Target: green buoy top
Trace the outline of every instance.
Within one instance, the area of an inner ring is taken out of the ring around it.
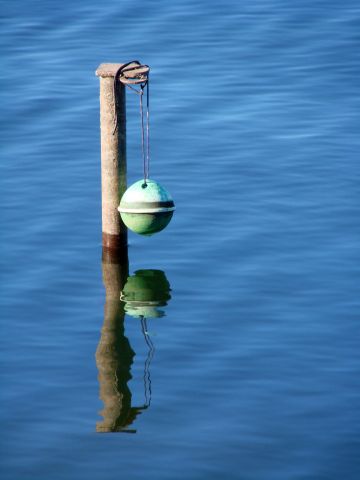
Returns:
[[[120,213],[148,213],[167,212],[175,210],[175,206],[170,193],[156,181],[148,179],[145,183],[144,179],[136,182],[128,188],[122,198],[118,209]]]

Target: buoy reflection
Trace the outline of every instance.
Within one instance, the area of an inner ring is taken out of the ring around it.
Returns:
[[[145,406],[146,408],[150,406],[152,393],[151,386],[150,365],[155,352],[155,348],[149,333],[147,325],[147,319],[163,317],[166,314],[162,308],[166,306],[171,297],[170,293],[171,289],[164,272],[160,270],[138,270],[133,275],[128,278],[120,297],[121,301],[124,302],[124,306],[126,314],[135,318],[139,318],[141,322],[141,330],[148,348],[148,352],[144,367],[144,384]]]
[[[160,307],[166,306],[171,297],[170,292],[170,285],[163,271],[159,270],[138,270],[132,276],[128,277],[120,298],[125,304],[125,310],[128,315],[137,318],[152,318],[161,317],[165,315],[164,311]]]
[[[101,337],[96,352],[96,362],[99,374],[100,394],[104,407],[100,414],[104,417],[102,421],[97,422],[96,428],[97,432],[121,432],[136,433],[135,429],[129,428],[139,414],[150,406],[152,393],[150,366],[155,350],[154,345],[148,330],[147,321],[151,318],[161,317],[165,315],[164,308],[170,299],[170,285],[163,271],[157,270],[139,270],[129,277],[127,253],[121,256],[121,260],[103,259],[102,265],[103,273],[103,280],[106,292],[104,312],[104,322],[101,333]],[[139,406],[132,406],[132,394],[127,383],[132,378],[131,368],[135,354],[125,333],[125,314],[140,320],[139,327],[148,348],[148,353],[145,361],[143,378],[144,386],[144,404]]]

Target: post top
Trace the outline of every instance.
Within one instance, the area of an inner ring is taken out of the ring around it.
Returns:
[[[123,71],[121,75],[121,82],[129,84],[136,84],[141,83],[147,80],[148,75],[150,68],[146,65],[139,65],[136,63],[130,63]],[[95,73],[99,77],[114,77],[119,68],[125,64],[117,63],[104,63],[100,64]]]
[[[119,63],[103,63],[101,64],[100,64],[96,71],[96,76],[107,77],[114,77],[116,72],[123,64]]]

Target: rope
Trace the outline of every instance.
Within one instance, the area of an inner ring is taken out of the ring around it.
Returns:
[[[116,105],[118,104],[118,82],[122,73],[126,70],[128,66],[135,63],[139,66],[141,65],[139,61],[135,60],[135,61],[128,62],[119,67],[115,73],[114,77],[113,86],[113,90],[114,112],[114,126],[113,135],[114,135],[116,130],[117,130],[118,125],[118,121]]]

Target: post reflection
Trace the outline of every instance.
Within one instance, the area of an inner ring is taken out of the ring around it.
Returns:
[[[151,387],[150,366],[155,349],[147,329],[147,319],[164,316],[164,308],[170,298],[170,286],[164,273],[159,270],[138,270],[130,277],[127,250],[125,247],[117,256],[103,254],[102,264],[103,280],[106,293],[104,311],[104,321],[101,333],[101,337],[96,352],[96,360],[100,390],[100,397],[103,402],[104,406],[100,413],[103,419],[96,424],[96,432],[121,432],[136,433],[136,429],[130,427],[138,415],[150,406],[152,391]],[[145,361],[143,378],[144,386],[144,404],[140,406],[132,406],[132,394],[127,383],[132,379],[131,368],[135,354],[125,333],[125,314],[140,319],[139,330],[143,335],[148,348],[148,354]]]

